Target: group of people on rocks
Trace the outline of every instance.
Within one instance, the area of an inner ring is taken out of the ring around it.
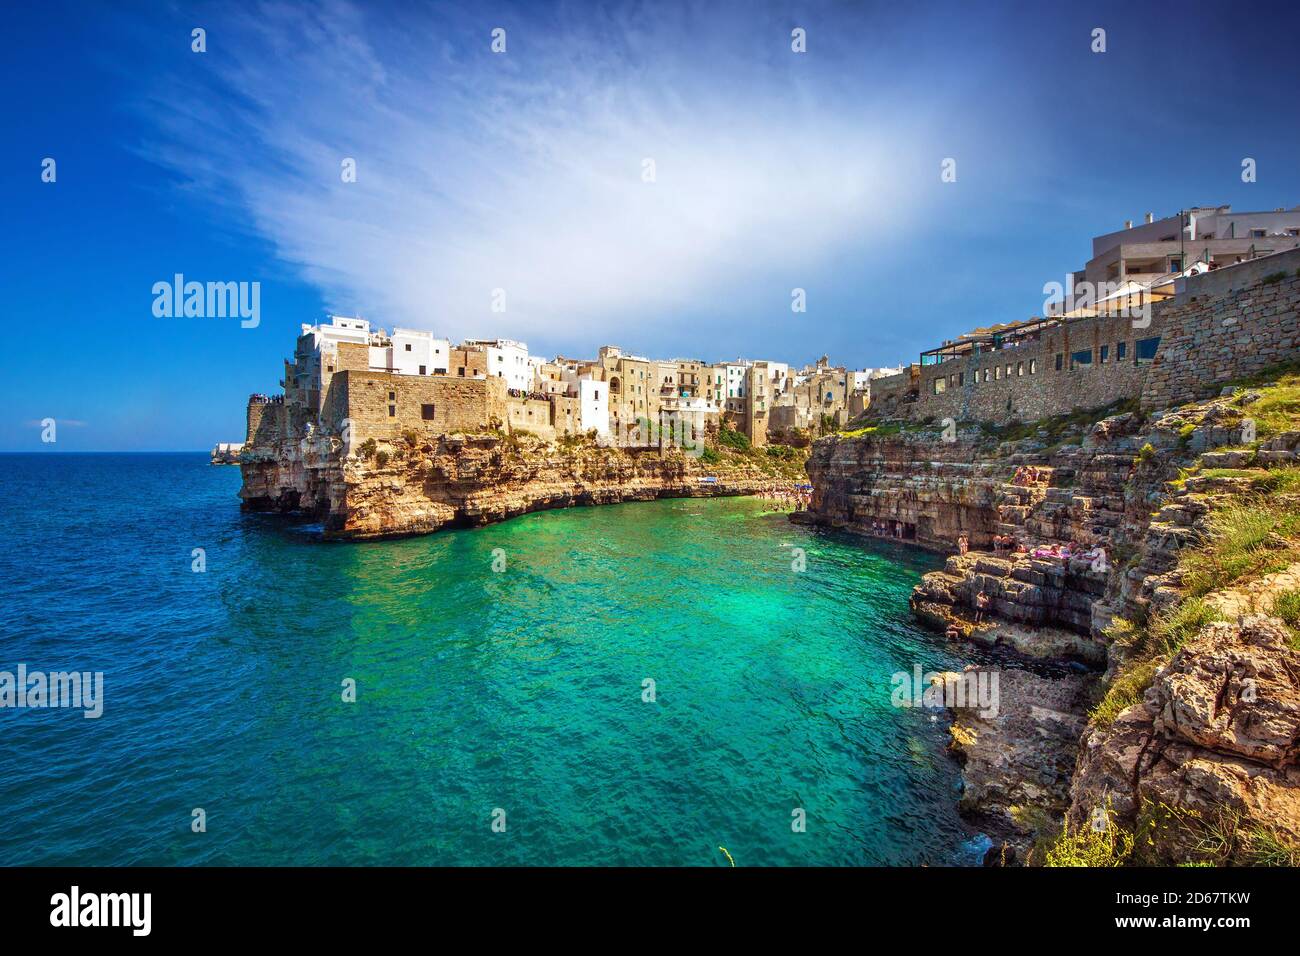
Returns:
[[[758,494],[759,498],[777,503],[784,510],[801,512],[807,510],[811,501],[811,488],[804,488],[796,487],[791,489],[762,491]]]
[[[1025,545],[1017,540],[1013,535],[994,535],[992,541],[995,554],[1005,553],[1026,554],[1027,552]],[[959,554],[966,555],[969,551],[969,536],[963,532],[957,536],[957,545]]]
[[[888,537],[902,539],[908,538],[907,528],[903,522],[892,520],[888,521],[872,521],[871,526],[872,533],[881,537]]]
[[[1081,560],[1091,562],[1094,566],[1098,565],[1105,568],[1106,554],[1104,548],[1099,545],[1087,548],[1075,540],[1066,545],[1044,545],[1034,548],[1030,553],[1032,557],[1043,559],[1054,559],[1066,562],[1073,560]]]
[[[999,535],[992,537],[993,550],[995,554],[1027,555],[1034,558],[1064,561],[1081,560],[1090,562],[1101,569],[1105,569],[1106,555],[1105,550],[1100,544],[1089,548],[1074,540],[1067,545],[1047,544],[1036,546],[1031,549],[1013,535]],[[966,555],[969,551],[969,536],[963,532],[957,536],[957,550],[960,555]]]

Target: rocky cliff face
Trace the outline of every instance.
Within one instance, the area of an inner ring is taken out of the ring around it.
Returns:
[[[1082,739],[1070,794],[1070,818],[1075,827],[1087,826],[1099,809],[1146,836],[1143,854],[1161,862],[1196,861],[1209,849],[1226,862],[1260,862],[1250,857],[1258,841],[1295,846],[1300,840],[1300,654],[1290,646],[1291,634],[1275,618],[1249,614],[1231,622],[1214,622],[1181,648],[1167,665],[1158,670],[1142,701],[1124,710],[1109,725],[1092,724]]]
[[[1088,825],[1099,807],[1134,831],[1149,824],[1152,806],[1181,819],[1148,842],[1157,863],[1187,859],[1188,820],[1224,813],[1246,831],[1299,836],[1300,658],[1280,620],[1247,616],[1269,605],[1269,595],[1295,586],[1300,577],[1285,571],[1236,591],[1210,593],[1205,599],[1226,621],[1197,632],[1170,660],[1142,657],[1151,688],[1112,720],[1088,719],[1093,706],[1109,686],[1135,679],[1137,650],[1117,637],[1113,624],[1162,619],[1187,599],[1180,554],[1208,540],[1209,517],[1218,496],[1250,493],[1260,478],[1225,476],[1222,471],[1248,463],[1270,467],[1294,462],[1300,436],[1278,435],[1256,449],[1214,451],[1250,441],[1252,428],[1242,423],[1255,393],[1242,393],[1147,417],[1128,411],[1073,430],[1047,426],[1015,442],[969,428],[945,443],[942,434],[913,425],[891,434],[823,440],[816,445],[807,467],[816,489],[808,521],[870,534],[888,519],[913,524],[917,544],[952,553],[961,534],[969,538],[970,553],[950,555],[944,570],[926,575],[911,597],[917,619],[950,636],[1005,650],[1025,663],[1003,675],[1003,705],[994,717],[953,708],[953,750],[964,760],[962,810],[983,822],[1022,858],[1045,820]],[[1244,686],[1269,701],[1263,706],[1243,702]],[[996,537],[1015,539],[1021,550],[995,546]]]
[[[812,513],[817,523],[872,535],[875,524],[895,521],[915,527],[915,543],[941,551],[953,547],[959,534],[966,533],[974,546],[990,545],[996,521],[994,507],[1005,469],[1000,464],[986,462],[984,445],[968,436],[946,443],[936,432],[900,432],[886,436],[845,439],[834,436],[818,441],[807,466],[814,485]]]
[[[588,441],[564,443],[481,434],[448,436],[418,444],[388,444],[368,456],[344,456],[337,439],[304,439],[246,451],[241,464],[244,482],[241,497],[245,510],[305,513],[321,518],[327,538],[360,540],[428,533],[450,526],[480,525],[543,509],[661,498],[739,495],[789,487],[791,482],[744,455],[711,464],[689,456],[600,448]]]

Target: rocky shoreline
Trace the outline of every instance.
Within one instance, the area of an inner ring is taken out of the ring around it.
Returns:
[[[1300,655],[1284,623],[1264,614],[1271,596],[1296,587],[1297,576],[1284,572],[1203,598],[1222,620],[1191,632],[1169,661],[1141,659],[1124,629],[1170,618],[1187,598],[1180,552],[1209,540],[1212,508],[1228,494],[1249,495],[1256,484],[1219,475],[1224,465],[1287,466],[1296,459],[1300,431],[1276,435],[1253,451],[1244,409],[1259,395],[1247,390],[1150,416],[1129,409],[1063,435],[1045,428],[1013,442],[973,427],[948,440],[925,426],[871,429],[856,437],[833,437],[817,442],[807,467],[816,489],[805,522],[867,534],[892,521],[914,530],[915,544],[950,554],[944,569],[925,575],[910,599],[915,618],[937,632],[1021,657],[1027,669],[1001,669],[1001,704],[996,717],[950,705],[952,750],[964,767],[960,810],[999,842],[997,862],[1042,862],[1041,845],[1052,834],[1077,832],[1098,822],[1144,834],[1144,862],[1173,863],[1199,860],[1207,818],[1228,818],[1241,832],[1264,833],[1288,846],[1300,837]],[[1101,697],[1138,679],[1150,681],[1126,707],[1098,706]],[[1243,702],[1244,686],[1270,701],[1265,707]],[[1068,665],[1069,671],[1043,676],[1033,664]],[[999,547],[1009,536],[1027,547],[1018,554]],[[959,535],[968,538],[970,551],[956,554]],[[1074,547],[1068,559],[1053,549]]]

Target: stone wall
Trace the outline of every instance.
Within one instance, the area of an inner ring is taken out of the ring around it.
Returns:
[[[508,413],[507,422],[510,432],[522,430],[547,440],[553,440],[556,432],[552,422],[551,402],[546,400],[511,398],[507,402]]]
[[[1149,319],[1120,316],[1077,319],[1045,330],[1034,340],[931,366],[916,366],[872,382],[872,408],[879,417],[913,420],[1006,422],[1025,421],[1105,406],[1119,400],[1141,397],[1144,409],[1162,409],[1207,395],[1215,386],[1300,355],[1300,320],[1296,319],[1300,292],[1300,250],[1292,250],[1179,281],[1179,295],[1151,306]],[[1080,352],[1090,355],[1090,364],[1074,360]],[[1145,354],[1154,346],[1154,358]]]
[[[1189,279],[1186,286],[1187,305],[1178,310],[1168,328],[1141,395],[1142,408],[1149,410],[1168,408],[1197,399],[1227,380],[1255,374],[1270,366],[1296,358],[1300,350],[1300,250],[1272,256]]]
[[[247,407],[247,428],[245,446],[251,448],[268,446],[285,439],[302,437],[306,424],[311,418],[309,411],[301,406],[291,406],[281,402],[268,402],[251,398]]]
[[[344,419],[352,420],[354,441],[361,442],[368,438],[395,439],[408,429],[431,435],[476,431],[494,421],[499,427],[507,421],[508,413],[504,379],[465,379],[449,376],[409,376],[390,373],[348,370],[333,375],[322,412],[322,425],[329,434],[340,434]]]
[[[1046,329],[1033,340],[932,366],[918,367],[872,383],[873,404],[884,415],[920,419],[990,422],[1029,421],[1078,409],[1100,407],[1140,393],[1150,359],[1138,362],[1138,343],[1158,338],[1167,321],[1169,303],[1157,303],[1151,310],[1150,319],[1110,316],[1075,320]]]

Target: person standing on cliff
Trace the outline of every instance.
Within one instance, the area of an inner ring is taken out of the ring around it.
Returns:
[[[975,601],[976,606],[975,623],[977,624],[981,623],[989,603],[989,597],[985,591],[981,590],[977,595]]]
[[[969,540],[966,534],[964,532],[958,536],[957,542],[959,554],[964,556],[968,553],[969,547]]]

